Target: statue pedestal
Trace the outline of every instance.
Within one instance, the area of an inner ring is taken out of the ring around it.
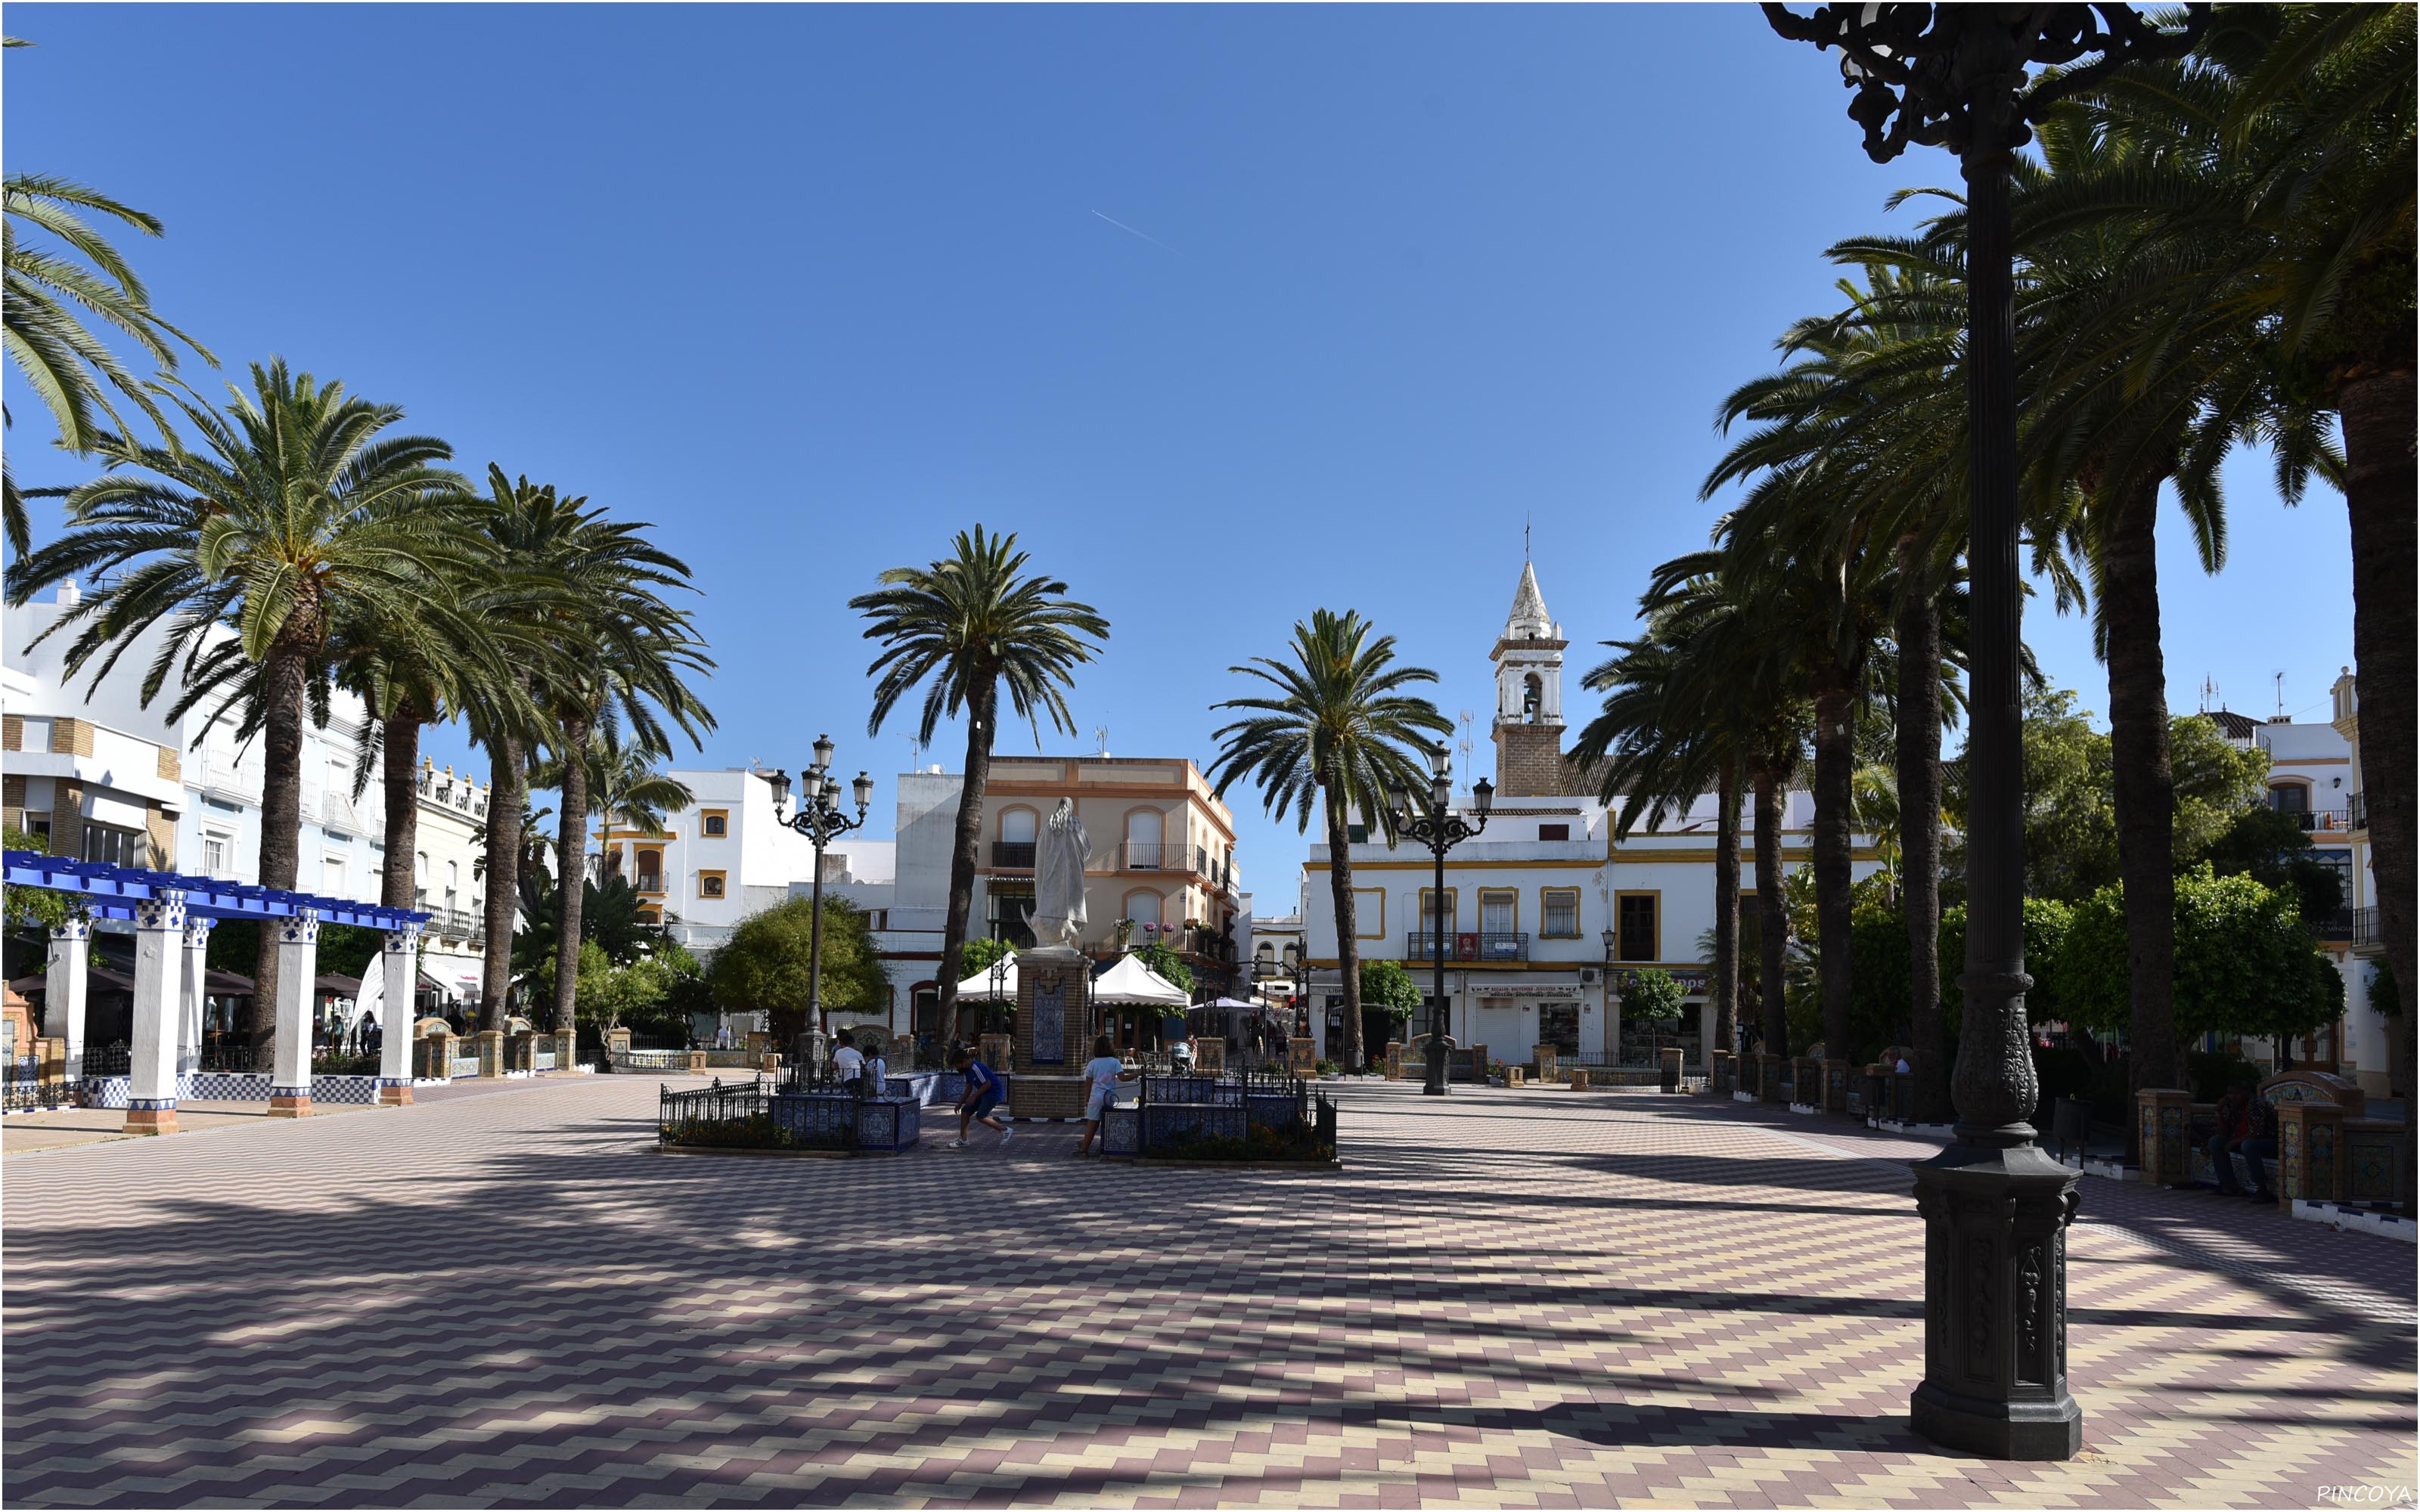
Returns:
[[[1089,1059],[1095,1029],[1090,990],[1090,963],[1076,949],[1061,946],[1031,949],[1017,953],[1017,1009],[1012,1034],[1010,1104],[1017,1119],[1080,1119],[1084,1113],[1088,1088],[1080,1070]]]

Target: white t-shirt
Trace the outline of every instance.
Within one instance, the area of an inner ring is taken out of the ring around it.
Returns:
[[[844,1079],[852,1079],[860,1074],[863,1058],[861,1053],[853,1046],[845,1046],[834,1055],[833,1061],[835,1074]]]
[[[1125,1069],[1122,1060],[1115,1057],[1096,1057],[1088,1062],[1084,1072],[1092,1085],[1093,1094],[1097,1097],[1114,1096],[1116,1085]]]

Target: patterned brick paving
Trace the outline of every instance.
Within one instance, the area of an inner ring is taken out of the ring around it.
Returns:
[[[2315,1504],[2324,1487],[2410,1488],[2415,1476],[2412,1252],[2208,1199],[2091,1183],[2073,1246],[2071,1340],[2087,1453],[2066,1465],[1990,1464],[1934,1453],[1903,1427],[1920,1341],[1919,1244],[1900,1144],[1733,1104],[1637,1094],[1496,1091],[1435,1103],[1395,1087],[1345,1093],[1346,1173],[1307,1174],[1078,1165],[1062,1130],[1022,1133],[1008,1149],[940,1150],[938,1112],[919,1153],[860,1162],[668,1159],[648,1155],[655,1082],[613,1076],[347,1117],[13,1156],[5,1161],[5,1495],[15,1504],[669,1504],[1598,1505]]]

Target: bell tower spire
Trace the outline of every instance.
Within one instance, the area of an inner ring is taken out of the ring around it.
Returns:
[[[1559,797],[1569,784],[1559,744],[1564,723],[1560,704],[1562,654],[1568,644],[1545,607],[1532,563],[1526,559],[1506,625],[1491,655],[1497,672],[1497,700],[1493,733],[1497,750],[1496,786],[1499,794]]]

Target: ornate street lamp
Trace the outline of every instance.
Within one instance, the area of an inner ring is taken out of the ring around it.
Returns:
[[[820,998],[821,905],[824,849],[830,840],[864,825],[873,794],[873,780],[861,770],[852,784],[856,817],[851,818],[839,807],[840,784],[829,772],[834,746],[828,735],[820,735],[814,745],[814,764],[801,771],[801,796],[798,813],[784,817],[792,789],[787,773],[779,769],[765,779],[772,789],[776,821],[811,840],[814,872],[812,884],[811,958],[808,1016],[825,1044],[829,1042],[829,1026]]]
[[[1912,1400],[1911,1426],[1942,1446],[2004,1458],[2071,1458],[2081,1447],[2081,1413],[2067,1386],[2065,1234],[2079,1203],[2076,1175],[2038,1149],[2028,1119],[2038,1095],[2025,1017],[2022,920],[2023,802],[2020,690],[2022,584],[2019,573],[2009,169],[2049,105],[2133,60],[2181,55],[2207,26],[2210,6],[2189,4],[2180,30],[2159,30],[2125,4],[1827,4],[1805,17],[1766,3],[1766,19],[1782,37],[1841,50],[1843,78],[1870,158],[1888,162],[1910,142],[1944,147],[1960,156],[1966,188],[1970,678],[1968,928],[1961,1040],[1952,1080],[1957,1141],[1913,1170],[1927,1239],[1926,1373]],[[2033,65],[2064,69],[2055,77],[2028,74]]]
[[[1493,783],[1483,779],[1474,785],[1472,809],[1466,816],[1451,810],[1450,748],[1441,740],[1431,749],[1432,783],[1424,803],[1410,791],[1396,793],[1390,817],[1394,831],[1431,849],[1435,862],[1435,903],[1429,911],[1428,935],[1434,967],[1434,988],[1423,1093],[1441,1096],[1447,1093],[1448,1023],[1445,975],[1444,932],[1440,912],[1445,895],[1445,857],[1452,846],[1483,832],[1492,805]]]

